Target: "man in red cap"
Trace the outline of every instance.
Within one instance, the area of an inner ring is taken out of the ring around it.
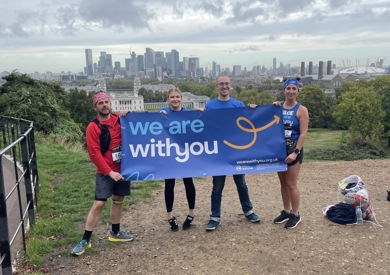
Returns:
[[[95,199],[87,217],[84,235],[82,239],[72,251],[72,255],[80,255],[84,253],[85,249],[91,247],[90,239],[93,231],[100,219],[102,211],[106,203],[108,198],[112,197],[111,211],[110,212],[112,224],[112,230],[109,235],[108,239],[112,242],[125,242],[132,241],[134,237],[120,230],[120,221],[122,213],[122,204],[125,196],[130,194],[130,181],[125,181],[120,172],[121,150],[121,127],[119,121],[119,114],[115,114],[111,113],[112,105],[109,97],[107,93],[100,91],[93,96],[93,106],[97,114],[96,118],[87,126],[86,135],[87,147],[90,159],[96,165],[96,186]],[[105,137],[103,141],[103,134]]]

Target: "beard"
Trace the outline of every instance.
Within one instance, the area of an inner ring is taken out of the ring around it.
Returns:
[[[109,108],[103,108],[103,109],[98,111],[99,116],[104,117],[108,117],[110,114],[111,113]]]

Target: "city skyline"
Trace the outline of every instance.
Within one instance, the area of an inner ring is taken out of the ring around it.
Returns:
[[[201,67],[210,67],[213,60],[223,68],[240,65],[250,71],[253,66],[261,66],[272,67],[273,58],[277,58],[278,62],[299,66],[301,62],[314,62],[331,60],[334,65],[341,66],[344,62],[354,65],[358,62],[362,65],[374,63],[382,58],[386,67],[390,61],[390,31],[388,27],[390,20],[390,1],[368,1],[302,0],[256,1],[238,0],[227,3],[216,0],[191,2],[187,1],[148,1],[110,2],[108,7],[106,1],[98,0],[74,0],[55,2],[46,0],[38,1],[21,0],[17,3],[13,1],[6,1],[0,15],[0,71],[11,71],[16,69],[24,73],[52,71],[53,72],[70,71],[75,73],[84,71],[85,63],[85,49],[92,49],[95,64],[100,52],[105,51],[111,54],[113,62],[120,61],[123,68],[125,59],[130,57],[130,51],[142,56],[148,47],[158,51],[169,52],[175,48],[180,54],[180,61],[184,57],[199,57]]]

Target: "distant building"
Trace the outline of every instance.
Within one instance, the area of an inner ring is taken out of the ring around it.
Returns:
[[[134,77],[134,84],[133,91],[121,90],[111,90],[108,92],[110,99],[112,103],[112,107],[113,111],[118,112],[122,111],[127,110],[138,112],[144,111],[144,100],[143,96],[139,96],[138,92],[141,87],[141,82],[139,77]]]
[[[352,67],[339,71],[340,74],[364,74],[379,75],[386,74],[386,70],[382,68],[380,68],[373,66],[358,66],[356,67]]]
[[[234,65],[233,68],[233,76],[241,76],[242,72],[241,67],[241,65]]]
[[[85,49],[86,65],[85,70],[85,74],[89,76],[93,76],[94,72],[94,67],[93,63],[92,50],[90,49]]]

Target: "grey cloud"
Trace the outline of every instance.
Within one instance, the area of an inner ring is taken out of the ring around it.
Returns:
[[[132,1],[112,1],[96,0],[94,1],[82,1],[79,7],[79,15],[88,22],[97,22],[106,28],[114,27],[121,28],[132,27],[136,29],[139,28],[149,28],[149,22],[155,15],[148,11],[146,7],[149,6],[142,2]]]
[[[347,0],[329,0],[330,7],[333,11],[333,9],[337,9],[344,6],[348,4],[350,2]]]
[[[39,20],[39,19],[42,15],[39,11],[27,10],[21,10],[17,12],[17,14],[16,21],[21,24],[28,24],[29,22],[33,22]]]
[[[261,48],[259,46],[253,45],[247,45],[249,46],[241,47],[233,48],[226,51],[230,53],[243,52],[252,52],[261,51]]]
[[[222,1],[215,1],[215,3],[212,3],[207,1],[196,5],[195,8],[199,10],[202,10],[208,13],[209,13],[215,17],[219,17],[223,15],[224,13],[224,7],[223,9],[224,2]]]
[[[10,24],[9,29],[11,33],[11,36],[22,37],[27,37],[29,36],[27,32],[26,32],[20,24],[16,23],[15,23],[11,25]]]
[[[282,16],[285,15],[296,12],[306,10],[311,7],[312,4],[316,2],[315,0],[278,0],[277,3],[277,7],[276,7]]]
[[[188,12],[188,10],[192,10],[196,12],[200,12],[210,14],[214,16],[215,17],[219,17],[223,15],[224,9],[223,7],[224,3],[222,0],[216,0],[212,1],[163,1],[163,5],[171,7],[173,14],[181,18],[183,17],[186,12]]]
[[[267,6],[268,1],[255,1],[245,0],[243,1],[239,1],[233,4],[232,8],[233,12],[233,13],[232,17],[227,20],[228,23],[247,22],[257,22],[262,18],[267,18],[268,14],[265,9]]]
[[[58,8],[57,12],[58,16],[58,31],[65,36],[71,36],[75,34],[78,30],[79,29],[74,26],[77,16],[77,12],[74,7],[67,6],[69,7],[64,7]]]

